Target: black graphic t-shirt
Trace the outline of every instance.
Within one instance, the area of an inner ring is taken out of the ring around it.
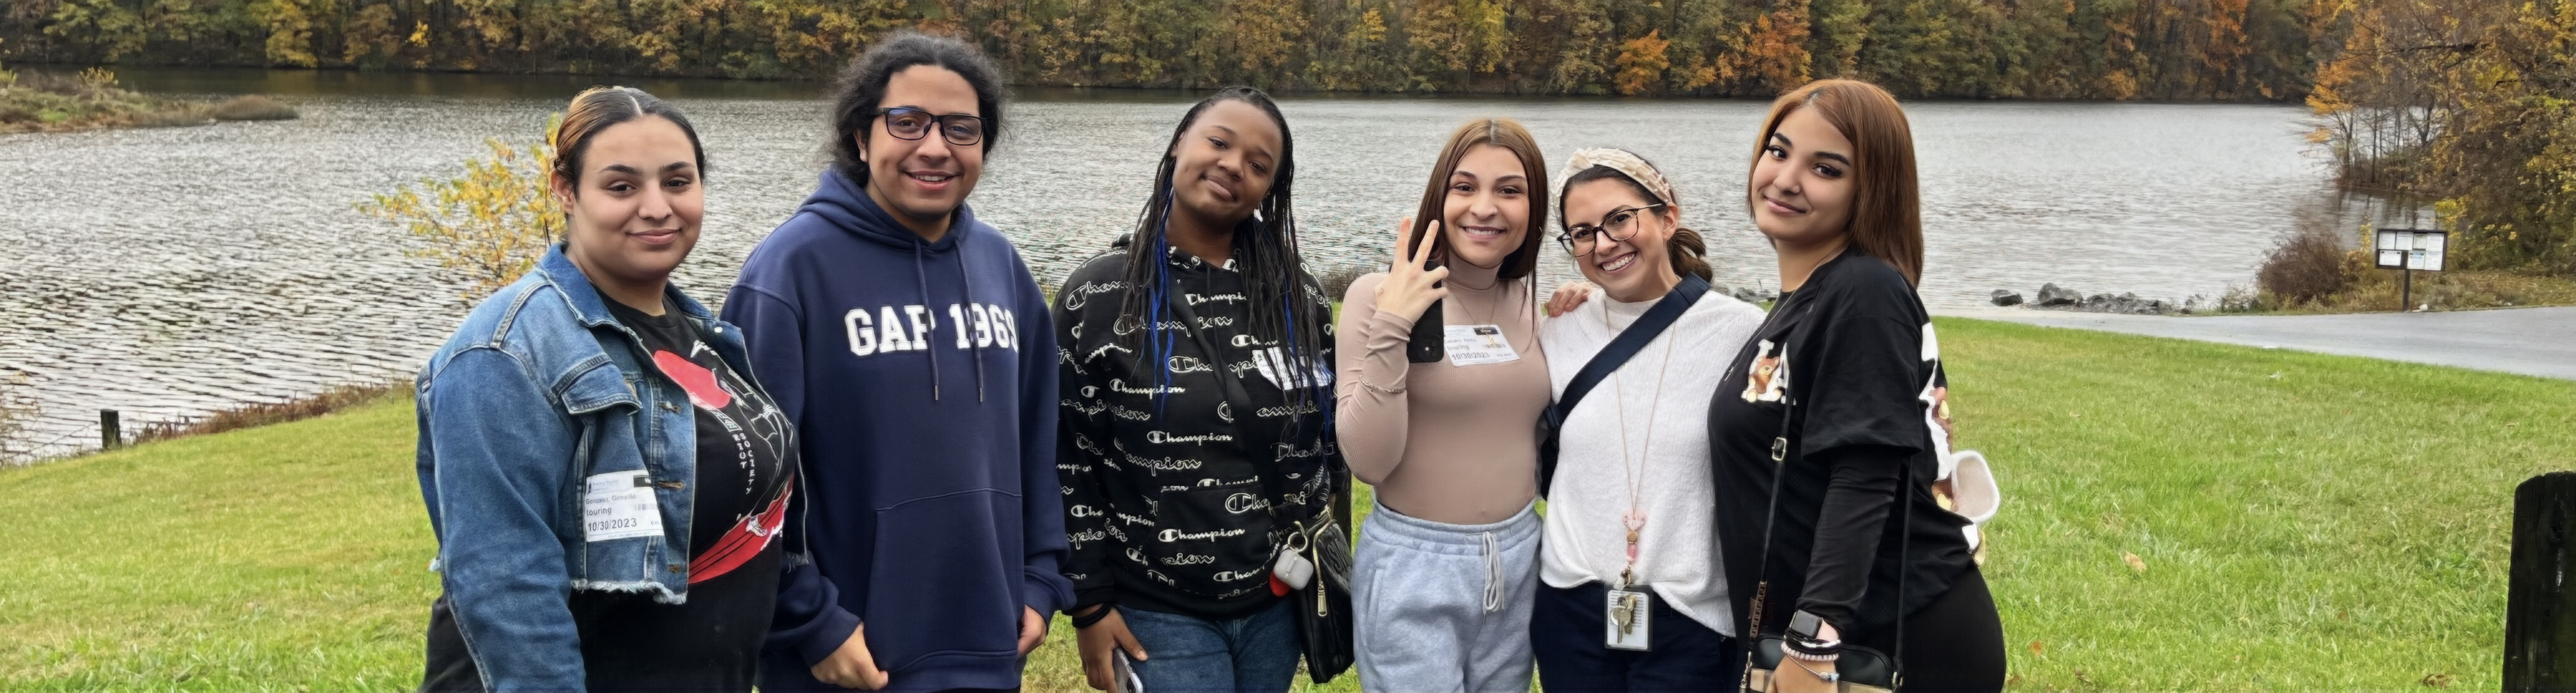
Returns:
[[[1064,490],[1071,553],[1062,570],[1077,589],[1076,606],[1113,602],[1126,607],[1215,619],[1247,616],[1275,602],[1270,564],[1279,534],[1329,511],[1343,465],[1329,433],[1333,357],[1329,318],[1314,337],[1322,348],[1302,363],[1277,340],[1260,338],[1251,328],[1253,311],[1282,309],[1249,305],[1244,274],[1177,251],[1170,262],[1168,306],[1157,315],[1123,315],[1125,253],[1097,256],[1072,274],[1058,293],[1054,315],[1060,348],[1061,428],[1057,468]],[[1331,304],[1311,277],[1301,277],[1305,290],[1289,294],[1328,316]],[[1157,345],[1145,321],[1159,322],[1165,339]]]
[[[1947,390],[1935,331],[1912,287],[1892,265],[1853,249],[1815,269],[1806,285],[1778,300],[1769,319],[1737,353],[1709,408],[1709,432],[1718,499],[1720,546],[1740,619],[1751,616],[1775,471],[1772,442],[1784,433],[1782,417],[1794,405],[1798,421],[1786,428],[1787,458],[1779,473],[1778,529],[1772,537],[1764,631],[1779,633],[1794,610],[1806,609],[1838,625],[1853,642],[1883,647],[1877,629],[1895,618],[1898,565],[1907,567],[1906,609],[1917,609],[1942,594],[1971,559],[1961,529],[1966,520],[1936,505],[1930,492],[1940,457],[1949,454]],[[1899,509],[1901,474],[1907,464],[1914,468],[1912,516],[1902,523],[1888,521]],[[1900,529],[1911,532],[1910,555],[1899,559]]]
[[[693,582],[704,580],[706,570],[721,573],[725,556],[738,561],[767,543],[761,533],[746,531],[742,522],[781,500],[794,452],[786,418],[763,392],[750,386],[717,355],[712,346],[699,338],[698,328],[678,309],[666,306],[662,316],[652,316],[610,300],[610,312],[638,335],[649,353],[654,368],[687,391],[695,410],[697,479],[690,535]]]
[[[737,374],[700,337],[696,323],[671,305],[655,317],[609,300],[610,312],[643,341],[651,367],[686,391],[695,411],[697,450],[690,533],[691,579],[685,604],[664,604],[643,593],[576,590],[566,604],[578,630],[588,685],[592,690],[746,692],[752,689],[775,602],[782,549],[775,540],[786,513],[795,450],[790,427],[772,400]],[[481,691],[482,681],[444,595],[432,607],[423,691]]]

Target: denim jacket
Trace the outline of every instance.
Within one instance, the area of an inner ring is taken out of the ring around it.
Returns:
[[[668,378],[648,375],[641,339],[613,318],[599,292],[558,247],[548,252],[536,269],[478,305],[416,378],[419,484],[440,547],[434,563],[460,631],[490,690],[583,690],[585,682],[578,633],[566,604],[571,590],[650,593],[660,603],[683,603],[687,595],[695,455],[694,411],[684,391]],[[645,470],[661,513],[662,535],[586,541],[583,525],[586,480],[597,474]],[[670,303],[699,324],[722,360],[742,374],[750,374],[741,333],[671,286]]]

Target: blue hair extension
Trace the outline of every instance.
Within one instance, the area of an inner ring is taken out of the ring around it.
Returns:
[[[1163,327],[1170,282],[1170,245],[1168,241],[1168,219],[1171,207],[1170,198],[1167,194],[1164,220],[1154,235],[1155,284],[1148,291],[1149,313],[1146,327],[1153,361],[1147,365],[1156,372],[1155,415],[1158,420],[1162,419],[1170,388],[1171,374],[1168,365],[1175,349],[1174,338]]]

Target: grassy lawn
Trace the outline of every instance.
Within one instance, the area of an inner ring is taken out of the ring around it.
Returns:
[[[1963,320],[1942,320],[1963,443],[1991,457],[2008,496],[1986,572],[2003,610],[2016,690],[2346,690],[2495,689],[2499,673],[2511,487],[2526,477],[2576,466],[2576,383],[2379,361]],[[0,689],[12,690],[396,690],[418,682],[421,625],[434,589],[428,531],[410,469],[412,422],[408,402],[394,401],[302,422],[159,443],[0,474]],[[1062,620],[1029,669],[1031,691],[1083,691]]]

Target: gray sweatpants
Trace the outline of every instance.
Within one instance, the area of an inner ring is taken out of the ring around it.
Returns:
[[[1534,665],[1528,631],[1538,579],[1538,551],[1543,523],[1531,507],[1503,521],[1484,525],[1454,525],[1407,517],[1380,504],[1366,520],[1356,552],[1355,591],[1357,667],[1361,688],[1372,693],[1527,693]]]

